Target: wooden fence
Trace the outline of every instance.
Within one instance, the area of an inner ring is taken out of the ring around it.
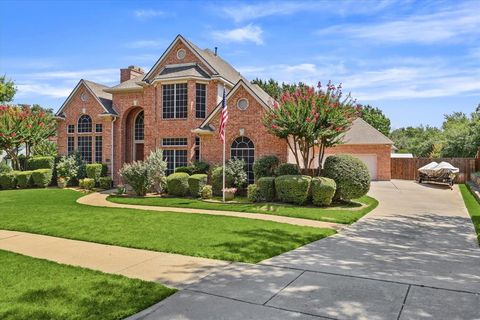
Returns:
[[[433,161],[440,163],[443,161],[447,162],[460,169],[460,172],[455,181],[457,183],[464,183],[469,180],[472,172],[480,171],[480,159],[470,158],[443,158],[439,159],[425,158],[391,158],[391,175],[392,179],[416,180],[418,176],[418,169],[423,166]]]

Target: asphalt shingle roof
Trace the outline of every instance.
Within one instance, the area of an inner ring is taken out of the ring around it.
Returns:
[[[352,125],[348,131],[347,131],[342,139],[344,144],[358,145],[367,144],[389,144],[393,145],[393,141],[391,140],[379,131],[373,127],[361,118],[357,118],[357,119],[353,121]]]
[[[209,75],[197,65],[191,64],[193,65],[181,66],[167,67],[162,70],[154,79],[172,79],[186,77],[195,77],[199,78],[210,79]]]
[[[118,115],[116,111],[114,109],[112,105],[112,94],[104,91],[104,89],[108,89],[109,87],[92,81],[86,80],[83,81],[98,98],[104,107],[107,111],[108,114],[111,114]]]

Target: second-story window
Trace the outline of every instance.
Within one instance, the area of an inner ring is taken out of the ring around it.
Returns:
[[[188,109],[187,104],[188,104],[187,99],[188,95],[186,83],[180,83],[178,84],[169,84],[163,85],[163,110],[162,114],[164,119],[187,118]]]
[[[90,116],[86,115],[82,115],[78,120],[77,128],[77,132],[80,133],[91,133],[92,131],[92,120]]]
[[[195,110],[196,114],[196,118],[205,118],[206,114],[206,84],[198,83],[196,85],[196,108]]]

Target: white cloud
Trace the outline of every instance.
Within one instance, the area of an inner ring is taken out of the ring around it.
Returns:
[[[137,40],[128,43],[124,46],[135,49],[142,48],[155,48],[162,47],[166,46],[166,42],[162,40]]]
[[[25,74],[18,74],[17,76],[24,79],[43,80],[74,80],[87,79],[95,82],[106,83],[110,83],[118,81],[119,77],[119,69],[111,68],[107,68],[103,69],[95,69],[77,70],[73,71],[69,70],[62,70],[41,72],[37,72]]]
[[[34,96],[38,95],[50,97],[55,98],[64,98],[69,95],[73,88],[69,87],[58,86],[54,86],[49,84],[29,83],[21,83],[16,85],[18,90],[16,95],[16,99],[25,97],[30,96]]]
[[[149,9],[140,9],[134,11],[134,16],[139,19],[147,19],[156,17],[164,15],[164,12],[159,10]]]
[[[221,30],[212,32],[212,36],[217,40],[223,42],[253,42],[259,45],[263,44],[263,40],[262,36],[263,30],[258,26],[251,24],[247,25],[247,26],[234,29],[230,30]]]
[[[366,39],[380,42],[401,43],[409,43],[407,42],[427,44],[448,41],[457,41],[460,37],[472,35],[477,37],[480,33],[480,20],[478,14],[480,10],[480,2],[471,2],[461,7],[455,8],[444,8],[434,13],[426,14],[418,14],[394,21],[388,21],[371,24],[351,24],[339,25],[317,31],[317,34],[323,36],[329,36],[333,34],[345,36],[356,39]]]

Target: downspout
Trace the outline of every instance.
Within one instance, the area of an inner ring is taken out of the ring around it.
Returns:
[[[111,178],[113,183],[114,177],[114,122],[115,122],[117,118],[116,117],[112,117],[111,128]]]

